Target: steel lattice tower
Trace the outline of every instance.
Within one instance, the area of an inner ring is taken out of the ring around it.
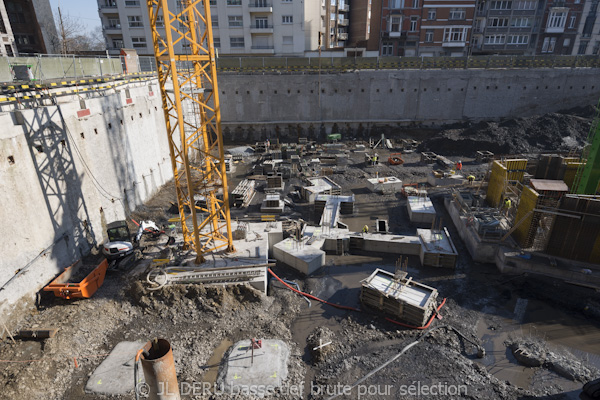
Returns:
[[[160,88],[165,118],[179,211],[184,239],[186,246],[194,248],[198,255],[197,262],[205,261],[203,255],[217,249],[233,250],[229,204],[217,81],[209,0],[176,0],[176,10],[170,10],[168,0],[147,0]],[[174,47],[178,44],[184,49],[183,54],[177,54]],[[189,157],[197,158],[193,165]],[[222,199],[217,198],[222,193]]]

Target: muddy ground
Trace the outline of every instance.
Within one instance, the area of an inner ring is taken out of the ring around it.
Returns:
[[[83,392],[89,376],[116,344],[124,340],[148,340],[158,336],[169,340],[173,348],[179,382],[214,381],[221,357],[231,343],[253,337],[282,339],[290,345],[289,374],[285,389],[271,398],[326,398],[353,384],[425,333],[396,326],[375,313],[346,311],[300,297],[273,281],[265,298],[246,286],[221,289],[192,285],[167,287],[154,293],[147,290],[139,272],[160,250],[163,242],[157,242],[133,270],[108,272],[105,282],[92,299],[69,301],[47,297],[11,329],[60,327],[54,339],[0,341],[0,399],[132,399],[134,394],[118,397],[103,397]],[[409,274],[416,280],[436,288],[447,301],[430,328],[436,329],[401,357],[340,398],[362,398],[377,399],[418,398],[409,391],[430,384],[447,391],[421,398],[523,399],[536,398],[575,399],[584,382],[600,376],[600,294],[592,290],[536,276],[502,276],[493,265],[473,263],[443,207],[444,190],[436,189],[429,192],[460,253],[456,270],[421,267],[418,258],[409,258]],[[346,167],[331,177],[343,187],[343,194],[356,194],[355,214],[342,219],[353,231],[380,218],[389,219],[390,231],[409,234],[417,228],[408,221],[406,202],[399,194],[381,195],[365,191],[366,177],[395,175],[406,182],[423,182],[432,167],[418,164],[419,153],[404,155],[405,165],[364,168],[362,153],[354,153]],[[273,269],[282,278],[296,281],[307,292],[334,303],[359,307],[360,280],[368,276],[375,267],[393,271],[396,258],[370,254],[327,256],[327,266],[308,278],[281,264]],[[174,215],[167,212],[175,196],[169,184],[133,215],[137,219],[152,219],[161,224]],[[463,155],[464,171],[482,178],[489,167]],[[248,209],[233,209],[233,218],[250,218],[257,215],[262,194],[261,190]],[[313,219],[311,207],[298,201],[294,209],[286,210],[285,217]],[[322,356],[316,357],[311,349],[318,336],[333,342]],[[244,177],[250,165],[240,163],[230,182],[231,188]],[[477,358],[477,348],[470,341],[486,348],[485,358]],[[302,395],[295,396],[287,388],[300,386]],[[184,398],[228,398],[201,394]],[[291,192],[299,182],[291,181],[285,192]],[[387,151],[379,151],[380,159],[387,159]],[[536,366],[525,366],[530,359],[537,360]]]

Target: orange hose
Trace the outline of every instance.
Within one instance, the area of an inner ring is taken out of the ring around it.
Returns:
[[[298,290],[289,285],[280,278],[268,267],[268,272],[280,282],[289,289],[299,294],[312,299],[332,306],[341,309],[359,312],[362,312],[362,310],[353,307],[341,305],[329,302],[307,293]],[[423,330],[428,328],[431,324],[441,308],[443,307],[446,302],[446,298],[444,298],[441,304],[437,308],[435,313],[431,317],[426,325],[419,327],[406,324],[396,321],[386,317],[386,320],[393,323],[407,328]]]

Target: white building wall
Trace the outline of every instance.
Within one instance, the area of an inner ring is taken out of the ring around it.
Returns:
[[[6,33],[0,33],[0,37],[1,43],[0,48],[0,52],[2,56],[7,56],[9,55],[7,47],[8,45],[12,50],[12,55],[18,55],[13,33],[8,17],[8,16],[3,0],[0,4],[0,17],[3,20]]]
[[[590,0],[585,1],[581,19],[573,48],[572,55],[600,55],[600,15],[597,9],[600,8],[597,1],[596,1],[595,21],[593,25],[592,34],[588,37],[584,37],[583,34],[584,28],[588,17],[593,6],[594,1]],[[582,40],[588,42],[584,52],[579,51]]]

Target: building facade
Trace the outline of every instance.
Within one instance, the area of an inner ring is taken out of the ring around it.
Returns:
[[[227,0],[221,1],[211,0],[211,15],[214,43],[217,53],[225,55],[304,55],[305,51],[318,49],[319,32],[323,33],[323,39],[328,46],[344,45],[341,27],[345,22],[338,23],[338,13],[332,13],[323,0]],[[137,0],[98,0],[99,12],[109,53],[117,55],[121,48],[134,48],[139,55],[153,55],[153,48],[150,23],[145,2]],[[323,25],[329,15],[335,15],[335,24],[329,24],[327,32],[333,32],[333,35],[324,35],[326,31]],[[168,5],[175,11],[178,1],[170,0]],[[185,52],[180,43],[175,46],[177,52]],[[341,6],[336,3],[336,10]]]
[[[0,40],[2,41],[2,45],[0,47],[0,52],[2,56],[13,56],[17,55],[16,46],[15,40],[13,35],[6,8],[4,2],[0,2]]]
[[[573,53],[574,46],[583,10],[583,0],[547,0],[544,14],[540,28],[539,39],[537,43],[537,54],[569,55]]]
[[[540,28],[545,11],[545,0],[496,0],[492,1],[478,0],[475,13],[471,49],[471,54],[477,55],[492,54],[529,55],[535,54]]]
[[[424,56],[463,56],[468,55],[469,51],[471,35],[475,10],[475,0],[456,0],[452,1],[438,0],[423,0],[422,20],[419,41],[419,55]]]
[[[419,44],[421,23],[422,5],[424,0],[382,0],[382,5],[380,29],[380,56],[416,56]]]
[[[577,37],[576,36],[572,54],[577,55],[600,55],[600,19],[598,16],[598,12],[599,0],[585,0],[583,7],[582,16],[580,20]]]
[[[50,5],[49,0],[5,0],[4,3],[16,45],[16,49],[20,54],[53,53],[57,53],[58,47],[58,37]]]

